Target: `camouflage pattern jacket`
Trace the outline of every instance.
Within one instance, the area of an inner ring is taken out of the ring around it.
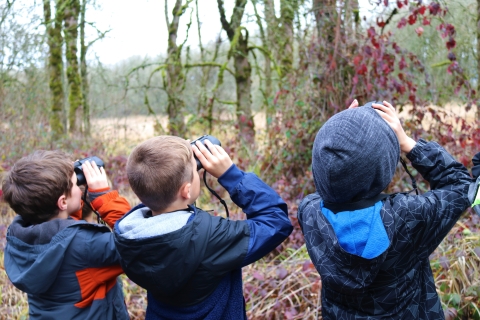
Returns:
[[[437,143],[420,140],[407,156],[415,168],[430,184],[431,190],[421,195],[393,194],[384,200],[380,213],[390,244],[383,253],[372,259],[366,259],[343,250],[332,227],[320,209],[321,197],[316,193],[304,198],[299,208],[298,219],[305,237],[307,249],[312,260],[322,279],[322,311],[323,319],[444,319],[444,312],[437,294],[430,264],[429,257],[470,204],[467,194],[470,186],[475,183],[466,168],[458,162]]]

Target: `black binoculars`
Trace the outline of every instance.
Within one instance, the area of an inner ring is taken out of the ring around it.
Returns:
[[[191,145],[196,145],[194,144],[198,141],[200,141],[203,145],[205,140],[209,140],[212,144],[216,145],[221,146],[221,142],[216,138],[212,136],[208,135],[204,135],[199,138],[191,142]],[[194,153],[194,159],[195,157],[197,167],[197,171],[203,168],[202,164],[201,163],[198,159]],[[206,149],[210,151],[208,148],[209,147],[205,145]]]
[[[79,186],[88,184],[87,183],[82,167],[82,164],[88,161],[94,161],[98,167],[104,167],[104,162],[99,158],[95,156],[91,156],[93,157],[89,157],[75,161],[74,164],[74,171],[77,177],[77,185]]]

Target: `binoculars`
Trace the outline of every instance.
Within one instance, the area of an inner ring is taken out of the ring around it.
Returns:
[[[199,141],[203,143],[209,152],[208,146],[204,144],[204,141],[209,140],[212,144],[216,145],[221,146],[221,142],[216,138],[212,136],[208,135],[204,135],[199,138],[191,142],[190,144],[194,146],[197,141]],[[201,163],[194,153],[194,159],[195,157],[197,167],[197,171],[203,168],[202,164]]]
[[[77,185],[79,186],[88,184],[87,183],[84,173],[83,174],[82,164],[88,161],[94,161],[98,167],[104,167],[104,162],[99,158],[95,156],[91,156],[93,157],[88,157],[74,162],[74,171],[77,177]]]

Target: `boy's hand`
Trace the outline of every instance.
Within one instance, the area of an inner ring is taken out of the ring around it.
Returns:
[[[87,161],[82,164],[82,169],[86,179],[89,190],[98,190],[106,188],[109,188],[109,186],[107,178],[106,173],[103,167],[98,167],[94,161]]]
[[[204,167],[204,169],[216,178],[218,178],[230,168],[233,163],[229,156],[222,147],[217,145],[213,145],[209,140],[205,140],[205,144],[208,146],[208,150],[200,141],[197,141],[195,145],[192,145],[192,148],[195,154]]]
[[[402,126],[395,109],[389,102],[383,100],[383,105],[379,104],[373,104],[372,106],[379,114],[389,125],[395,133],[399,142],[401,151],[408,153],[412,150],[416,143],[413,139],[407,136]]]
[[[359,105],[358,100],[356,99],[354,99],[348,108],[348,109],[357,108]]]

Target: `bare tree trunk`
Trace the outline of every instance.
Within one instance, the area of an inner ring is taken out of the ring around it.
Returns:
[[[233,56],[234,60],[237,101],[237,108],[236,112],[240,135],[245,142],[250,143],[254,142],[255,133],[254,126],[254,122],[251,109],[251,73],[252,69],[248,57],[248,31],[241,28],[241,22],[246,4],[248,0],[236,0],[230,23],[226,19],[223,0],[217,0],[218,8],[220,13],[220,17],[223,29],[225,30],[230,41],[231,46],[229,56]]]
[[[176,0],[176,2],[172,12],[173,18],[170,24],[167,18],[167,24],[169,32],[168,43],[168,52],[166,73],[167,75],[167,83],[166,90],[168,97],[167,114],[168,112],[169,122],[168,129],[170,134],[175,135],[180,135],[184,133],[185,129],[183,111],[185,104],[181,97],[181,93],[183,89],[183,84],[185,77],[181,61],[181,47],[178,47],[176,42],[179,23],[180,18],[189,2],[188,0],[186,6],[182,6],[182,0]],[[165,2],[166,16],[167,14],[167,3]]]
[[[90,115],[88,99],[89,86],[88,81],[87,65],[86,60],[87,47],[85,44],[85,23],[86,5],[88,0],[82,0],[80,15],[80,62],[81,82],[82,86],[81,87],[83,102],[83,121],[84,131],[86,135],[90,135]]]
[[[83,105],[83,97],[81,87],[81,82],[77,52],[78,32],[78,22],[80,10],[80,4],[79,0],[66,0],[65,4],[64,17],[66,49],[67,72],[67,76],[69,87],[69,132],[74,133],[81,129]]]
[[[52,22],[52,18],[50,0],[43,0],[44,17],[47,35],[47,41],[49,49],[48,65],[49,77],[49,85],[52,95],[52,102],[50,118],[50,124],[54,139],[58,139],[64,132],[64,127],[62,121],[62,116],[64,108],[64,95],[62,83],[63,64],[62,55],[62,49],[63,39],[61,31],[62,31],[62,23],[63,19],[62,4],[61,0],[57,2],[55,17]]]

